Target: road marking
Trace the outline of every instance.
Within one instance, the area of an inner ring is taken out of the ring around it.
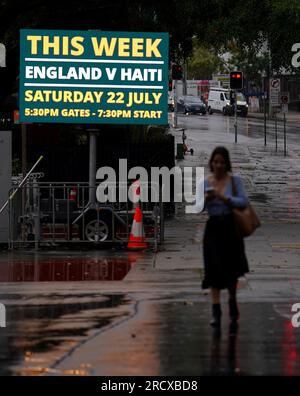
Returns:
[[[274,243],[276,244],[271,244],[272,248],[276,248],[283,249],[287,248],[288,249],[300,249],[300,243]]]

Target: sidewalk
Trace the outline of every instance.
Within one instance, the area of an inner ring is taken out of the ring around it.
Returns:
[[[53,375],[88,366],[85,373],[98,375],[300,375],[300,343],[299,330],[291,327],[291,304],[300,301],[300,259],[299,157],[291,151],[285,160],[249,140],[248,144],[236,145],[227,142],[235,168],[244,178],[251,201],[261,217],[263,225],[253,236],[247,239],[246,246],[251,271],[240,283],[238,294],[241,311],[239,335],[228,332],[228,323],[224,291],[223,298],[223,308],[225,312],[222,328],[226,335],[214,337],[208,324],[210,316],[210,297],[200,289],[203,271],[202,238],[206,215],[185,215],[183,206],[178,205],[176,217],[167,223],[165,249],[156,254],[151,265],[138,265],[125,279],[123,286],[135,302],[131,317],[120,326],[115,327],[88,341],[81,347],[55,365]],[[192,156],[187,155],[180,165],[185,166],[207,164],[212,149],[215,145],[213,138],[208,133],[202,135],[201,144],[192,143],[196,154]],[[174,131],[176,138],[180,143],[181,132]],[[274,185],[274,175],[281,178]]]
[[[28,341],[27,353],[12,365],[13,373],[24,375],[40,374],[53,375],[127,375],[300,375],[300,328],[291,327],[291,305],[300,301],[300,148],[295,144],[286,157],[270,148],[264,148],[260,139],[251,139],[240,135],[238,145],[232,144],[232,134],[215,135],[212,131],[201,130],[201,139],[192,140],[187,129],[187,143],[196,150],[194,156],[187,155],[178,165],[183,166],[207,166],[210,154],[216,143],[226,145],[230,151],[235,172],[242,174],[248,194],[262,221],[262,227],[252,236],[246,240],[246,249],[251,271],[240,283],[238,294],[241,314],[240,327],[236,333],[230,329],[227,316],[226,291],[222,293],[223,305],[222,334],[215,334],[209,325],[211,307],[209,295],[201,290],[201,281],[203,273],[202,236],[207,214],[186,215],[183,204],[178,204],[175,217],[166,223],[166,242],[162,251],[156,254],[138,253],[135,258],[135,264],[122,282],[74,282],[39,283],[5,284],[5,301],[1,295],[1,301],[16,304],[21,314],[27,306],[33,312],[50,312],[50,316],[38,320],[33,316],[21,323],[26,327],[26,335],[16,341],[19,346]],[[74,303],[87,306],[87,310],[71,311]],[[101,301],[108,299],[117,303],[105,307]],[[181,142],[181,131],[174,131],[176,142]],[[17,328],[13,327],[12,332],[20,331],[20,321]],[[38,334],[46,334],[40,340]],[[123,252],[123,257],[131,255]],[[112,256],[120,255],[116,251]]]
[[[289,123],[293,123],[297,124],[300,123],[300,112],[292,111],[288,111],[290,112],[286,113],[286,122]],[[264,119],[264,113],[252,112],[248,112],[247,118],[248,117],[249,118]],[[281,112],[279,113],[277,113],[277,119],[282,120],[283,120],[284,116],[285,115]],[[267,120],[274,119],[273,117],[269,117],[267,113],[266,118]]]

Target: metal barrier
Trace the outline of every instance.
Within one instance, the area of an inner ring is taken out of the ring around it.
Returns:
[[[130,201],[109,203],[105,204],[96,202],[96,187],[91,187],[86,183],[79,182],[71,183],[47,183],[31,180],[19,189],[9,203],[9,243],[10,249],[28,242],[38,248],[39,246],[67,242],[77,243],[86,242],[102,244],[110,242],[119,243],[127,243],[128,241],[135,211],[135,205]],[[156,252],[158,245],[163,244],[164,234],[164,210],[161,197],[161,193],[159,190],[159,202],[139,202],[143,214],[142,219],[146,240]],[[89,202],[91,188],[95,191],[95,202]],[[126,190],[128,198],[129,185],[126,185]],[[17,187],[13,187],[9,194],[15,191]],[[149,183],[148,189],[153,188]]]

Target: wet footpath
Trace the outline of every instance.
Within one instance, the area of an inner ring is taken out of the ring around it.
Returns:
[[[201,279],[203,274],[202,237],[207,214],[185,215],[184,204],[177,204],[175,217],[166,220],[165,246],[158,253],[97,250],[83,250],[71,251],[59,248],[50,251],[18,250],[12,252],[4,251],[0,252],[0,301],[6,305],[7,327],[0,329],[0,375],[103,375],[135,376],[140,375],[300,375],[300,327],[294,327],[292,306],[300,301],[300,146],[291,148],[286,158],[261,144],[261,139],[251,140],[244,137],[238,145],[232,144],[232,136],[223,135],[220,142],[230,149],[235,170],[242,175],[249,196],[262,221],[262,227],[245,241],[251,272],[240,280],[238,294],[241,316],[238,327],[230,327],[227,315],[227,297],[225,291],[222,296],[223,314],[221,332],[213,331],[209,324],[211,310],[209,294],[201,290]],[[213,133],[202,131],[201,142],[193,139],[187,142],[196,150],[194,156],[188,155],[178,164],[184,166],[206,166],[210,153],[216,144]],[[176,140],[180,142],[181,131],[174,130]]]

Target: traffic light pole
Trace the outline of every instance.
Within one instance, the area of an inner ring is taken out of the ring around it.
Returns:
[[[264,92],[264,146],[268,145],[267,144],[267,131],[266,116],[266,95]]]
[[[183,65],[182,87],[183,87],[183,95],[187,95],[187,62],[185,61]]]
[[[284,111],[284,156],[288,155],[287,154],[286,138],[286,114]]]
[[[173,121],[173,127],[176,128],[177,128],[177,80],[174,80],[174,104]]]
[[[235,116],[234,126],[235,130],[235,143],[237,143],[237,92],[235,89],[234,93],[235,91],[235,102],[234,106]]]
[[[235,119],[234,123],[235,133],[235,143],[237,143],[237,91],[242,89],[243,87],[243,72],[239,71],[234,71],[230,72],[230,89],[234,91],[235,98],[234,107]]]
[[[275,127],[275,150],[277,154],[278,148],[278,137],[277,122],[277,115],[276,111],[274,115]]]

